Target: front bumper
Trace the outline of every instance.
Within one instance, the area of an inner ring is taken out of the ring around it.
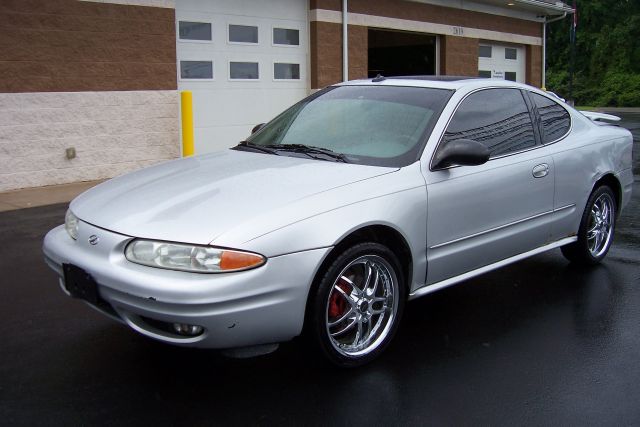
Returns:
[[[330,248],[317,249],[269,258],[265,265],[255,269],[236,273],[212,274],[188,273],[143,266],[129,262],[124,256],[124,247],[133,238],[80,222],[78,240],[71,240],[63,226],[52,229],[45,237],[43,248],[47,264],[58,273],[61,286],[65,290],[62,264],[73,264],[83,269],[96,280],[101,301],[95,308],[126,323],[140,333],[165,342],[182,345],[211,348],[229,348],[287,341],[301,333],[308,292],[317,268]],[[178,335],[158,326],[164,324],[180,323],[204,326],[204,333],[194,337]],[[99,236],[99,244],[91,245],[88,241],[91,235]]]

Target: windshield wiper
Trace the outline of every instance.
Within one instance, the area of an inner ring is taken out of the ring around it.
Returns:
[[[323,155],[340,162],[349,163],[346,157],[344,154],[338,153],[326,148],[305,145],[303,144],[273,144],[263,146],[271,149],[283,151],[289,151],[304,154],[310,157],[321,160],[328,160],[328,159],[317,156],[313,154]]]
[[[232,149],[235,149],[245,151],[249,151],[266,153],[275,155],[279,155],[274,149],[267,147],[259,145],[246,141],[242,141]]]

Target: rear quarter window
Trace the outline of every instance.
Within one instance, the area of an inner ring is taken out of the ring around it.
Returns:
[[[530,93],[531,98],[537,109],[540,119],[540,129],[543,143],[546,144],[554,142],[565,136],[569,131],[571,127],[571,119],[569,113],[558,103],[544,96],[534,93]]]

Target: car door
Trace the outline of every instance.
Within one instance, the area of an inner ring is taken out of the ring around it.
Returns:
[[[515,88],[491,88],[473,92],[464,98],[453,115],[433,155],[452,141],[460,139],[472,139],[482,143],[490,149],[491,157],[487,163],[476,166],[454,166],[434,171],[431,164],[425,176],[428,196],[427,233],[427,284],[432,284],[536,248],[547,243],[550,236],[550,217],[553,210],[554,176],[553,160],[539,143],[538,131],[534,128],[531,111],[521,91]]]
[[[541,141],[547,151],[554,158],[555,174],[554,211],[551,233],[552,240],[559,240],[576,233],[580,222],[583,208],[590,191],[589,185],[592,181],[593,168],[585,166],[584,160],[593,156],[587,151],[591,149],[586,143],[584,148],[577,145],[585,141],[585,134],[571,135],[570,131],[572,127],[571,117],[568,111],[553,99],[533,92],[528,92],[529,99],[534,107],[539,124]]]

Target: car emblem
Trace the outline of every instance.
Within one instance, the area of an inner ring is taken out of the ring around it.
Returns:
[[[88,242],[92,245],[97,245],[99,241],[99,237],[96,235],[91,235],[88,240]]]

